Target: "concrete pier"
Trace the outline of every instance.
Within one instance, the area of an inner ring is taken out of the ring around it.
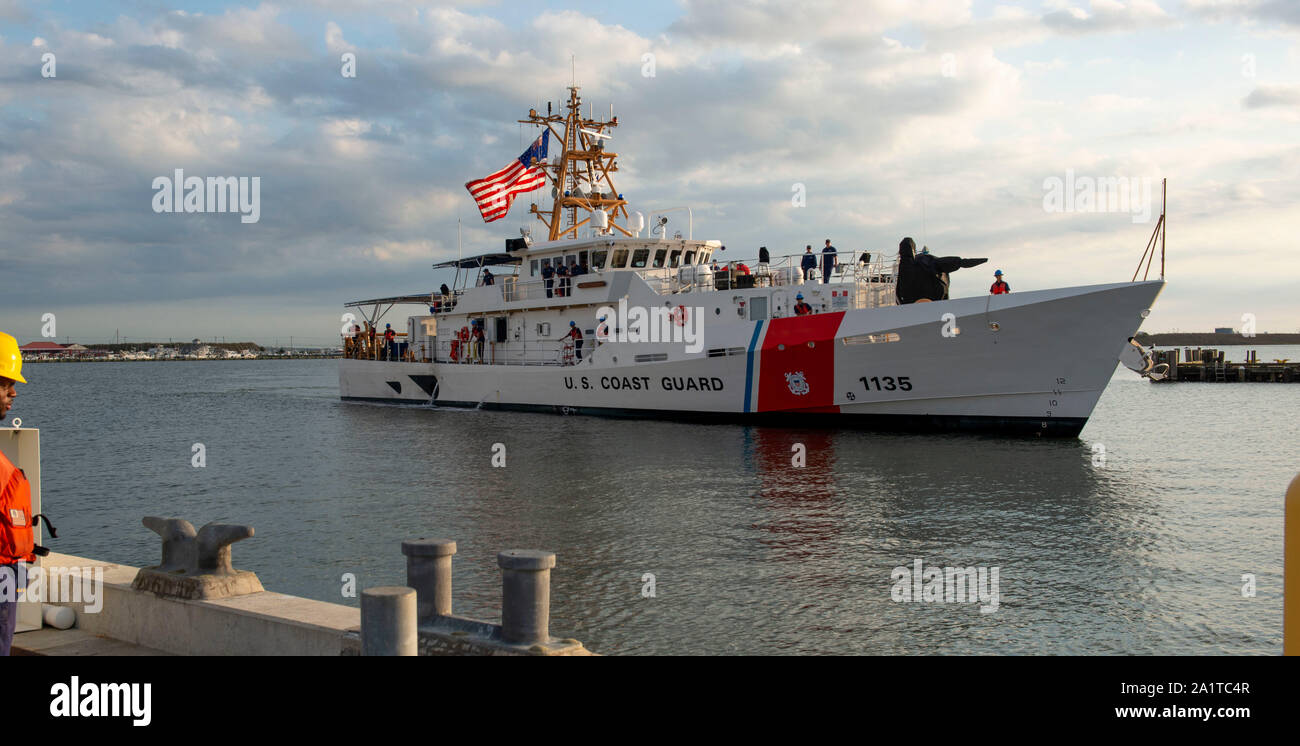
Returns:
[[[452,615],[450,568],[456,544],[451,540],[419,540],[404,542],[410,587],[373,588],[362,591],[361,608],[301,598],[262,590],[219,598],[198,598],[162,594],[136,586],[142,569],[53,552],[42,560],[44,568],[78,568],[69,598],[46,599],[46,607],[66,607],[75,611],[75,627],[65,630],[48,628],[18,634],[13,642],[16,655],[183,655],[272,656],[400,655],[593,656],[578,640],[552,638],[549,633],[550,570],[556,566],[554,553],[523,550],[502,552],[497,559],[502,571],[502,625]]]

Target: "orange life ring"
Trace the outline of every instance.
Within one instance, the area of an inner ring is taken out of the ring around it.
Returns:
[[[468,326],[466,326],[461,328],[458,333],[459,339],[463,342],[467,342],[470,337],[470,331]]]
[[[675,324],[680,327],[685,326],[687,320],[688,312],[684,305],[680,305],[672,310],[670,314]]]

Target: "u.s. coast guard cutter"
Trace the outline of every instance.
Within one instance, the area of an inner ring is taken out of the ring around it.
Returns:
[[[398,403],[718,421],[808,422],[835,427],[982,431],[1074,437],[1082,430],[1134,334],[1164,285],[1162,280],[1127,282],[901,304],[896,301],[897,258],[843,253],[830,283],[804,279],[797,254],[742,268],[739,261],[722,262],[720,242],[667,231],[668,213],[690,211],[683,208],[652,213],[648,222],[613,187],[617,155],[604,147],[618,118],[602,121],[582,114],[577,88],[570,88],[566,115],[530,111],[525,123],[539,127],[561,152],[551,159],[531,148],[518,167],[540,169],[553,189],[550,209],[529,208],[548,230],[548,240],[534,242],[528,233],[506,241],[505,250],[434,265],[457,271],[451,291],[357,301],[346,305],[376,327],[394,305],[419,305],[423,310],[399,323],[394,345],[349,325],[339,372],[341,398]],[[795,315],[799,293],[815,312]]]

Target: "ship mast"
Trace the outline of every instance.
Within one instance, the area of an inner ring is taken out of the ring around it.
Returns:
[[[609,138],[606,129],[618,126],[617,116],[605,121],[582,116],[579,86],[569,86],[568,115],[550,114],[544,116],[530,108],[528,118],[518,122],[547,127],[554,141],[562,144],[558,161],[541,165],[552,185],[554,201],[550,211],[540,210],[534,202],[529,211],[548,227],[550,241],[564,236],[578,238],[578,229],[591,222],[597,211],[605,211],[609,228],[631,238],[633,234],[615,219],[628,220],[627,204],[613,184],[611,174],[617,171],[616,154],[605,150],[604,141]],[[579,221],[579,210],[587,214]]]

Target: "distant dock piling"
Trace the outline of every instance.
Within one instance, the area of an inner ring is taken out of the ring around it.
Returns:
[[[1156,365],[1163,363],[1169,365],[1169,374],[1161,383],[1184,382],[1272,382],[1287,383],[1300,382],[1300,361],[1282,360],[1260,361],[1257,350],[1247,350],[1245,362],[1226,361],[1225,351],[1211,348],[1187,348],[1183,349],[1157,350],[1153,354]]]

